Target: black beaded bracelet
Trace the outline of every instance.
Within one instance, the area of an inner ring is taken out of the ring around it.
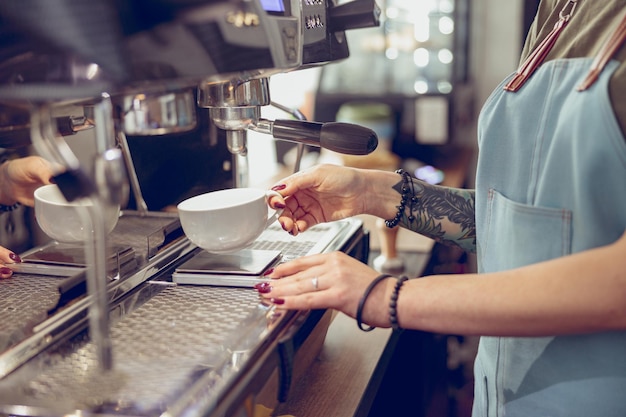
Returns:
[[[404,282],[408,280],[408,276],[400,276],[397,280],[396,284],[392,293],[389,307],[390,319],[391,326],[393,330],[398,330],[399,326],[397,316],[397,302],[399,297],[399,293],[400,289],[404,283]]]
[[[398,210],[394,218],[385,220],[385,224],[388,228],[392,228],[396,227],[402,218],[406,207],[406,203],[410,201],[408,220],[412,223],[415,219],[412,213],[413,209],[413,206],[417,200],[414,194],[413,183],[408,173],[402,169],[399,169],[394,172],[402,176],[402,180],[400,205],[396,206]],[[411,190],[412,195],[409,199],[409,190]]]
[[[0,204],[0,213],[10,212],[15,210],[21,206],[22,205],[18,202],[17,202],[12,205],[4,205]]]
[[[368,328],[363,327],[362,318],[363,311],[365,303],[375,286],[385,279],[393,277],[392,275],[388,274],[381,274],[374,279],[369,285],[366,289],[358,304],[356,316],[357,325],[360,330],[367,332],[374,330],[375,328],[374,326],[366,327]]]

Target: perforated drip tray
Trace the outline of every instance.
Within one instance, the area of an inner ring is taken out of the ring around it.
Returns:
[[[153,416],[224,415],[224,404],[234,391],[252,389],[245,384],[259,385],[242,376],[254,370],[254,378],[267,379],[274,368],[267,368],[268,374],[257,374],[257,362],[275,358],[269,353],[275,351],[279,342],[306,313],[280,312],[262,303],[256,291],[248,288],[235,288],[228,286],[178,285],[171,280],[177,263],[162,262],[166,267],[112,303],[111,335],[114,369],[108,372],[102,372],[97,361],[97,350],[84,331],[73,331],[0,379],[0,415],[49,417],[84,414],[94,415]],[[360,220],[350,219],[324,226],[294,237],[272,226],[250,249],[279,252],[283,261],[310,253],[313,247],[322,252],[341,250],[363,234]],[[25,275],[26,279],[49,292],[58,278]],[[181,253],[179,265],[197,253],[197,249]],[[27,315],[29,303],[20,307]],[[0,370],[7,365],[0,356]],[[38,322],[39,317],[27,318],[22,319]],[[8,324],[6,320],[0,320],[0,326]]]
[[[72,414],[71,410],[88,410],[96,413],[147,416],[159,415],[185,397],[199,380],[205,386],[215,390],[223,389],[235,371],[229,367],[234,353],[249,350],[268,332],[267,319],[268,310],[259,305],[257,296],[253,291],[187,286],[172,286],[152,285],[119,306],[125,316],[114,323],[111,329],[114,359],[114,370],[104,373],[99,370],[95,346],[90,342],[85,333],[81,333],[59,347],[46,351],[0,381],[0,412],[14,414],[18,405],[27,407],[27,415],[38,415],[38,408],[47,409],[45,415],[62,411],[62,415]]]
[[[85,250],[83,246],[51,242],[20,254],[25,263],[11,265],[14,272],[13,278],[0,281],[0,378],[8,373],[63,335],[66,327],[73,326],[75,321],[85,321],[88,304],[84,300],[87,289],[86,283]],[[143,215],[133,212],[123,212],[115,229],[109,237],[107,276],[111,301],[120,298],[159,271],[159,266],[166,266],[195,249],[180,233],[180,222],[176,215],[161,213]]]

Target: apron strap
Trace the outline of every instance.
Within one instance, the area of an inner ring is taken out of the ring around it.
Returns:
[[[519,67],[514,77],[504,86],[504,90],[512,92],[516,92],[522,87],[535,71],[543,62],[557,40],[562,31],[567,25],[576,8],[578,0],[568,0],[559,14],[559,19],[555,24],[551,31]]]
[[[598,54],[595,58],[587,75],[581,84],[577,86],[577,91],[583,91],[589,88],[598,78],[603,69],[613,56],[619,49],[626,39],[626,12],[620,22],[617,28],[607,40]]]

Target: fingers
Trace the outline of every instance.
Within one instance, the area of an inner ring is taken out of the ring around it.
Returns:
[[[282,213],[278,217],[278,221],[283,229],[293,235],[297,235],[299,231],[296,224],[294,220],[295,218],[291,208],[287,204],[284,197],[281,195],[273,195],[269,198],[268,203],[270,207],[276,210],[282,210]],[[277,191],[283,188],[280,187],[275,187],[271,190]]]
[[[329,282],[327,277],[314,275],[314,276],[291,277],[283,280],[272,280],[257,284],[255,288],[263,298],[273,304],[278,305],[282,308],[288,309],[307,310],[329,308],[335,308],[328,305],[328,299],[337,298],[332,296],[334,289],[327,285]]]
[[[296,222],[297,218],[294,211],[298,210],[297,199],[292,198],[286,201],[285,196],[289,195],[286,190],[287,186],[286,184],[280,184],[270,188],[274,191],[280,193],[280,195],[270,197],[269,204],[273,209],[282,209],[282,213],[279,215],[278,220],[282,228],[293,236],[297,236],[300,230]]]
[[[21,258],[16,254],[10,250],[0,246],[0,262],[4,264],[17,263],[21,262]]]
[[[269,203],[272,208],[279,208],[283,210],[279,217],[279,222],[284,230],[295,236],[315,225],[325,221],[321,204],[316,198],[306,194],[306,191],[296,195],[282,196],[274,196],[270,198]]]
[[[53,174],[53,164],[41,157],[37,156],[29,156],[16,160],[23,162],[23,169],[26,174],[32,176],[34,182],[36,182],[42,185],[49,184],[51,183]]]
[[[297,212],[299,211],[301,215],[305,215],[302,209],[298,207],[296,199],[290,199],[286,201],[282,196],[274,196],[270,198],[269,203],[270,207],[283,210],[281,214],[279,215],[278,220],[282,228],[293,236],[297,236],[299,232],[308,229],[308,221],[298,218]]]
[[[302,257],[279,265],[267,274],[268,280],[255,286],[263,300],[273,303],[282,309],[289,309],[300,310],[333,308],[354,317],[358,302],[366,286],[379,274],[362,262],[342,252],[327,253]]]
[[[274,208],[275,209],[283,209],[286,207],[286,203],[284,197],[280,194],[277,195],[271,194],[268,200],[270,207]],[[278,192],[278,191],[277,187],[273,187],[272,190]]]
[[[4,201],[18,202],[24,205],[32,207],[34,204],[33,192],[39,187],[43,185],[50,184],[53,180],[53,173],[52,164],[38,156],[28,156],[20,158],[13,159],[4,163],[1,170],[2,178],[1,182]]]
[[[272,201],[273,207],[281,203],[285,206],[279,220],[284,230],[295,236],[316,224],[323,222],[323,210],[320,206],[319,197],[316,190],[319,186],[321,181],[325,176],[320,174],[320,166],[316,166],[306,170],[298,172],[287,177],[271,188],[274,191],[278,192],[283,198],[276,197]]]
[[[1,266],[0,267],[0,279],[6,279],[11,277],[13,273],[13,271],[9,268],[3,265]]]
[[[329,282],[322,263],[323,259],[319,254],[300,258],[280,265],[274,269],[267,275],[268,281],[258,284],[254,287],[264,299],[288,309],[299,309],[304,310],[322,308],[329,295],[317,296],[330,288]]]
[[[9,264],[17,263],[21,262],[21,258],[16,254],[9,250],[1,246],[0,247],[0,279],[4,279],[12,277],[13,272],[10,268],[5,265]]]

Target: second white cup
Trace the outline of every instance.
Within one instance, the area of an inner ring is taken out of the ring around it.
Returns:
[[[195,244],[206,251],[214,253],[228,253],[243,249],[251,245],[269,225],[276,221],[282,210],[274,210],[268,204],[268,198],[279,195],[276,191],[253,188],[233,188],[206,193],[192,197],[183,201],[177,206],[180,220],[185,235]]]
[[[68,202],[56,184],[40,186],[34,193],[34,208],[36,220],[42,231],[52,239],[64,243],[83,243],[92,236],[92,229],[87,227],[83,222],[84,218],[89,216],[88,209],[92,203],[87,200]],[[120,205],[106,205],[104,209],[104,225],[107,233],[111,233],[119,221]]]

